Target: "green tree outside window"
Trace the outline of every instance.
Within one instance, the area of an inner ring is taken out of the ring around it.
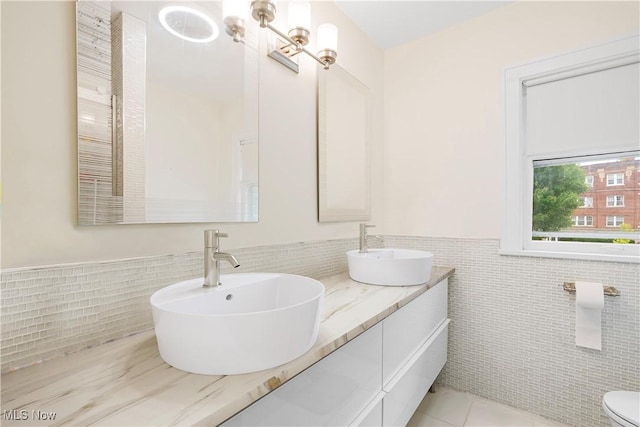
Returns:
[[[578,165],[572,164],[538,167],[534,169],[533,212],[532,231],[558,231],[570,227],[572,223],[572,214],[580,205],[579,196],[589,188],[585,183],[585,173]]]

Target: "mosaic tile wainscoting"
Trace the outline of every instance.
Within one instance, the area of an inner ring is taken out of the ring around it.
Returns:
[[[203,276],[203,252],[114,261],[4,270],[1,274],[2,328],[1,339],[2,373],[57,356],[86,348],[149,329],[153,326],[149,298],[155,290],[180,281]],[[309,242],[231,250],[242,265],[235,270],[223,262],[222,273],[261,272],[277,272],[303,275],[315,278],[321,278],[347,270],[345,251],[358,247],[358,239],[341,239],[328,241]]]
[[[498,255],[498,240],[385,236],[385,246],[421,249],[434,252],[435,264],[453,266],[457,270],[450,280],[449,301],[450,332],[448,361],[438,381],[448,386],[553,419],[567,425],[586,426],[608,426],[609,422],[601,408],[602,395],[609,390],[640,390],[640,265],[633,264],[507,256]],[[575,295],[564,292],[562,282],[577,280],[600,282],[615,286],[622,294],[618,297],[605,297],[605,306],[602,313],[602,351],[575,347]]]

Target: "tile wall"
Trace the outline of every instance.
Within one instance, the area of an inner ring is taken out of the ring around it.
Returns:
[[[611,390],[640,390],[640,264],[630,264],[528,257],[502,256],[498,254],[499,240],[385,236],[386,246],[429,250],[435,254],[435,264],[454,266],[456,270],[449,287],[449,316],[452,320],[449,331],[449,350],[448,361],[438,381],[448,386],[525,410],[569,425],[584,426],[609,426],[608,421],[601,409],[602,394]],[[602,351],[575,347],[575,296],[562,290],[563,281],[594,281],[613,285],[621,291],[621,297],[606,297],[602,317]]]
[[[1,301],[2,324],[1,339],[2,373],[60,355],[103,343],[151,328],[152,321],[149,297],[157,289],[184,280],[203,276],[203,254],[198,252],[183,254],[104,262],[3,270],[0,279],[2,296]],[[318,278],[347,270],[345,251],[359,247],[357,238],[336,240],[298,243],[233,250],[241,265],[234,273],[258,271],[297,274]],[[231,267],[223,263],[222,274],[231,272]]]

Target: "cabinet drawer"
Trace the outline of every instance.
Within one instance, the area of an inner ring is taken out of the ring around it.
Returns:
[[[300,426],[349,425],[380,392],[382,384],[381,378],[382,354],[382,325],[378,324],[373,327],[278,388],[225,422],[223,426]]]
[[[381,391],[378,394],[371,402],[362,412],[350,425],[350,427],[382,427],[382,409],[383,405],[382,400],[386,394]]]
[[[384,388],[387,393],[383,401],[383,426],[389,426],[406,425],[414,413],[419,404],[443,367],[447,359],[448,318],[419,350]]]
[[[383,334],[384,338],[383,351],[383,384],[385,384],[402,368],[405,363],[447,317],[448,279],[445,279],[413,301],[383,320]]]

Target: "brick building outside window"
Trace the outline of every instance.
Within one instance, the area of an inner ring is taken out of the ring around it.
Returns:
[[[600,162],[581,166],[585,173],[585,182],[588,188],[580,197],[582,205],[572,213],[573,224],[572,229],[577,229],[611,231],[613,227],[619,229],[621,224],[627,224],[634,230],[640,230],[640,159],[634,158],[620,161],[608,162]]]

